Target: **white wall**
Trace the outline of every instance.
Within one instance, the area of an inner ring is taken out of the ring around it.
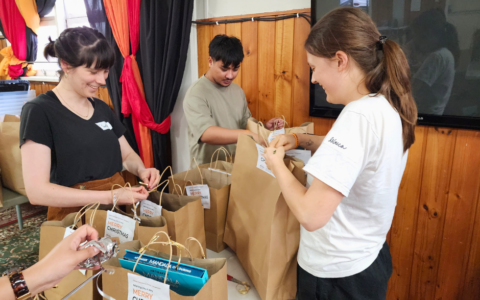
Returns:
[[[310,8],[311,4],[311,0],[204,0],[205,2],[206,18],[214,18],[218,17],[251,14],[270,12],[283,11],[298,9]]]
[[[183,111],[183,100],[188,89],[198,78],[198,62],[197,39],[196,25],[192,25],[190,37],[190,41],[185,71],[179,93],[174,110],[171,115],[172,119],[172,123],[170,132],[172,144],[172,165],[174,173],[182,172],[188,169],[190,158],[188,142],[188,133],[186,120]],[[263,13],[268,12],[284,11],[296,9],[310,8],[310,0],[194,0],[193,20],[238,15]]]

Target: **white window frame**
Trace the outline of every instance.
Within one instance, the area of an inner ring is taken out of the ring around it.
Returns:
[[[40,19],[40,27],[45,26],[56,26],[57,32],[57,36],[66,29],[70,27],[75,27],[75,24],[83,24],[87,21],[88,24],[88,18],[85,16],[77,17],[79,16],[68,18],[66,13],[64,1],[73,1],[71,0],[57,0],[53,9],[55,10],[55,15],[53,16],[44,17]],[[51,62],[45,62],[42,61],[34,63],[34,69],[44,69],[40,66],[43,65],[49,70],[54,69],[59,70],[58,63],[53,61]],[[42,76],[43,79],[45,77],[56,78],[57,81],[59,77],[46,76]],[[23,77],[26,79],[34,80],[34,77]]]

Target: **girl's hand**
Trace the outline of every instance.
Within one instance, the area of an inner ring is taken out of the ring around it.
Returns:
[[[160,171],[154,168],[149,168],[147,169],[143,169],[138,171],[138,176],[144,183],[148,184],[148,190],[150,190],[157,186],[160,180]]]
[[[265,159],[266,164],[269,169],[273,172],[275,171],[273,170],[279,166],[284,165],[285,149],[282,147],[276,148],[270,147],[265,149],[265,153],[263,156]]]
[[[284,135],[279,135],[270,143],[270,147],[275,148],[283,147],[285,151],[292,150],[290,149],[295,149],[296,144],[296,140],[294,136],[290,134],[282,134]]]
[[[114,198],[116,194],[117,204],[118,205],[133,204],[132,202],[136,203],[143,200],[147,199],[149,194],[146,189],[142,186],[138,187],[132,187],[130,191],[130,187],[121,188],[113,190],[113,192]],[[112,198],[112,202],[113,204],[113,200]]]
[[[83,261],[98,254],[99,250],[95,247],[89,247],[85,249],[77,251],[78,247],[85,241],[98,240],[98,232],[92,227],[88,225],[83,225],[59,243],[39,262],[23,272],[25,277],[27,284],[32,286],[31,292],[38,293],[54,286],[64,277],[69,274],[72,270],[78,269],[78,264]],[[97,270],[100,266],[93,268]]]

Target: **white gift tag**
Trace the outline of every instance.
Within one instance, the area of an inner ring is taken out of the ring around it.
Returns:
[[[74,232],[76,231],[70,227],[66,227],[65,230],[64,236],[63,239],[64,239],[70,235]]]
[[[187,186],[185,187],[187,195],[190,196],[201,196],[201,201],[204,208],[205,209],[210,209],[210,194],[208,185],[195,185],[191,186]]]
[[[147,200],[142,200],[140,203],[140,216],[145,216],[150,217],[161,216],[162,214],[162,206],[158,205],[151,201]]]
[[[265,158],[262,156],[265,152],[265,148],[257,144],[256,145],[258,153],[257,165],[257,169],[258,168],[274,177],[275,177],[271,170],[269,169],[268,168],[265,162]]]
[[[280,129],[276,130],[271,133],[270,134],[268,137],[268,142],[270,143],[274,140],[276,136],[280,135],[285,134],[285,128]]]
[[[131,218],[111,211],[107,211],[107,216],[105,228],[105,237],[118,237],[121,243],[132,241],[133,239],[136,221]]]
[[[65,230],[65,231],[63,239],[64,239],[76,231],[70,227],[66,227]],[[86,270],[78,270],[84,275],[86,275]]]
[[[302,160],[305,164],[306,165],[310,159],[312,155],[310,150],[305,150],[293,149],[295,150],[290,150],[286,151],[286,155]]]
[[[128,273],[128,300],[170,300],[170,292],[169,294],[170,287],[162,282],[156,281],[149,278],[144,277],[130,273]]]

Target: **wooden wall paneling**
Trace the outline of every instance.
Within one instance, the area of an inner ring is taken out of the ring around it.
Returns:
[[[198,63],[198,76],[199,78],[207,72],[209,68],[208,62],[209,54],[208,47],[210,42],[212,38],[212,26],[208,25],[197,25],[197,41]]]
[[[306,52],[304,48],[304,45],[310,30],[310,25],[304,18],[295,18],[293,59],[292,96],[293,100],[292,115],[292,126],[299,126],[305,122],[310,122],[313,120],[309,115],[309,109],[310,69],[307,60]]]
[[[463,295],[463,300],[476,300],[480,299],[480,195],[477,199],[477,204],[475,221],[473,227],[472,243],[470,249],[470,253],[464,282]]]
[[[275,117],[279,117],[284,116],[286,121],[291,125],[293,122],[293,111],[292,90],[293,52],[295,19],[286,19],[288,20],[276,21],[275,52]]]
[[[437,277],[445,218],[445,214],[453,160],[455,141],[457,131],[449,128],[439,128],[429,127],[426,143],[424,166],[422,177],[422,185],[419,205],[417,209],[418,217],[414,250],[415,255],[412,267],[412,274],[410,282],[409,299],[416,299],[429,300],[434,299],[435,293],[435,286]]]
[[[393,272],[389,282],[389,288],[387,294],[387,300],[404,300],[409,299],[409,287],[413,263],[417,216],[422,180],[423,165],[425,154],[425,144],[427,136],[427,127],[421,126],[417,126],[415,132],[415,142],[409,150],[407,165],[399,189],[397,204],[393,221],[388,240],[393,263]]]
[[[30,89],[33,90],[35,90],[36,94],[36,96],[40,95],[41,94],[41,90],[39,86],[39,84],[37,84],[31,83],[30,85]]]
[[[320,118],[314,117],[312,119],[314,123],[314,133],[317,135],[323,136],[327,134],[332,127],[334,122],[335,122],[335,119],[325,118]]]
[[[226,24],[219,24],[217,25],[210,25],[212,28],[212,35],[210,40],[212,40],[216,35],[223,34],[223,35],[226,34]]]
[[[275,116],[275,79],[274,75],[275,67],[275,46],[275,37],[276,27],[275,22],[258,22],[258,84],[259,94],[258,117],[259,121],[266,122]]]
[[[246,96],[248,106],[253,117],[258,119],[258,99],[259,95],[258,88],[258,49],[257,45],[258,27],[258,22],[242,22],[242,43],[245,57],[241,67],[242,71],[245,76],[242,76],[242,87]]]
[[[303,13],[310,14],[311,10],[310,8],[305,8],[303,9],[298,9],[286,11],[269,12],[253,14],[238,15],[230,16],[225,16],[214,18],[202,19],[196,20],[199,21],[219,21],[237,19],[245,18],[260,17],[265,17],[280,16],[299,13]]]
[[[471,130],[458,130],[456,140],[447,207],[445,215],[445,226],[443,234],[443,240],[439,264],[436,293],[435,299],[451,300],[464,299],[463,295],[463,286],[466,273],[473,233],[480,183],[480,132]]]
[[[226,34],[229,36],[234,36],[241,40],[242,40],[242,24],[240,23],[228,23],[230,24],[226,24]],[[237,76],[233,82],[237,84],[241,87],[242,87],[242,67],[240,67]]]

